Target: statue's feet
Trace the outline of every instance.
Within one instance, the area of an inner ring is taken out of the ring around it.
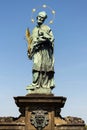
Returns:
[[[26,90],[34,90],[35,88],[32,84],[28,86],[27,85]]]
[[[33,83],[31,84],[25,88],[27,89],[25,90],[36,90],[34,89],[39,88],[39,86]]]

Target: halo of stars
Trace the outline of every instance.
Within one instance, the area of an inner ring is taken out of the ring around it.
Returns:
[[[51,12],[53,16],[51,20],[50,19],[49,24],[53,24],[55,17],[55,12],[56,14],[55,10],[54,10],[50,7],[45,4],[40,7],[38,7],[41,8],[41,7],[44,8],[48,8]],[[39,9],[37,8],[38,9],[34,8],[32,9],[31,22],[34,23],[35,21],[35,19],[33,17],[34,13]]]

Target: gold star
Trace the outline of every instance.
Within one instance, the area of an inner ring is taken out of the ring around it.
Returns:
[[[35,12],[36,11],[35,7],[33,10],[32,8],[32,12]]]
[[[34,19],[32,19],[31,20],[34,24]]]
[[[52,20],[48,23],[52,24],[53,22],[53,20]]]
[[[45,4],[41,7],[46,8],[47,6]]]
[[[55,12],[56,11],[52,10],[52,14],[55,14]]]

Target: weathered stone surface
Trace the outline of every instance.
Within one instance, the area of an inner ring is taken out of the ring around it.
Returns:
[[[21,116],[17,118],[13,117],[0,117],[0,130],[25,130],[25,117],[21,117]]]
[[[63,125],[55,127],[55,130],[86,130],[85,126],[80,125],[82,126],[78,125]]]
[[[66,98],[61,96],[62,97],[54,96],[53,94],[47,95],[45,94],[41,95],[43,94],[36,95],[38,94],[29,94],[25,96],[19,96],[14,98],[15,100],[15,102],[19,108],[19,110],[21,113],[21,114],[18,118],[12,117],[0,117],[0,130],[37,130],[38,128],[42,130],[86,130],[85,127],[85,122],[80,118],[68,116],[69,117],[62,118],[61,114],[61,108],[63,108],[66,100]],[[40,121],[42,123],[43,127],[36,122],[36,121]],[[39,119],[34,119],[37,117]]]
[[[54,117],[56,116],[60,116],[61,108],[63,108],[66,100],[66,98],[61,96],[61,97],[51,95],[53,94],[48,95],[44,94],[29,94],[31,95],[24,96],[14,97],[15,101],[15,102],[21,111],[20,111],[22,115],[25,113],[25,129],[28,130],[35,130],[36,125],[32,123],[31,123],[30,119],[31,119],[32,112],[40,111],[44,111],[42,112],[46,111],[47,113],[47,115],[49,122],[46,126],[45,124],[45,128],[42,129],[45,130],[54,130],[55,128],[54,121]],[[46,116],[44,113],[44,117],[46,120],[45,116]]]
[[[20,122],[21,123],[25,123],[25,117],[20,116],[18,117],[0,117],[0,124],[3,123],[13,123],[16,122],[14,123]]]
[[[60,117],[55,117],[55,124],[58,125],[64,124],[73,125],[84,125],[85,123],[81,118],[68,116],[64,118]]]
[[[55,130],[86,130],[85,125],[85,123],[81,118],[68,116],[68,117],[63,118],[61,117],[56,117],[55,120]]]
[[[67,124],[81,124],[79,125],[84,124],[86,123],[81,119],[82,118],[68,116],[69,117],[65,117],[65,122],[66,120]]]
[[[85,125],[85,123],[81,118],[73,117],[68,116],[68,117],[63,118],[59,117],[55,117],[54,123],[55,125],[54,130],[86,130]],[[21,116],[17,118],[13,117],[0,117],[0,130],[28,130],[26,129],[25,128],[25,117],[21,117]],[[45,130],[50,130],[51,129],[47,129]],[[31,128],[30,130],[32,130]],[[46,129],[42,129],[44,130]]]

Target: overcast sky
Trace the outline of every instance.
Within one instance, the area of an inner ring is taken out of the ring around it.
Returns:
[[[55,57],[55,82],[56,86],[53,91],[54,95],[67,97],[66,103],[61,113],[62,117],[70,116],[81,117],[87,124],[87,0],[0,0],[0,116],[15,116],[13,117],[19,116],[19,112],[17,107],[14,101],[13,97],[20,96],[25,96],[27,93],[26,86],[32,83],[32,62],[28,59],[27,54],[27,44],[25,40],[25,31],[28,26],[31,32],[35,25],[36,27],[36,23],[30,23],[31,16],[35,18],[38,12],[32,14],[32,9],[35,8],[39,11],[43,11],[43,10],[47,11],[48,15],[48,19],[45,24],[48,24],[53,17],[51,13],[51,8],[56,11],[56,14],[53,25],[49,25],[54,33],[55,39],[54,55]],[[44,9],[42,7],[45,3],[48,8]]]

